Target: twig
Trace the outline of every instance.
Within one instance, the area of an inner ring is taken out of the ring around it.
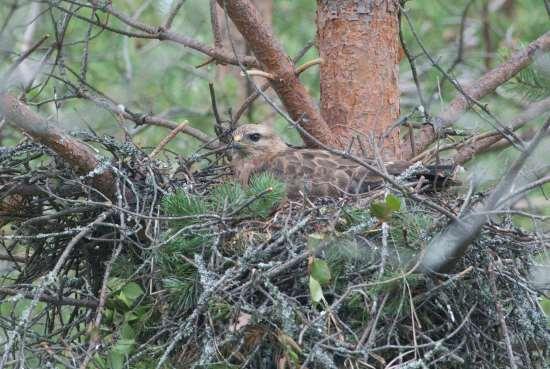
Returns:
[[[461,223],[455,222],[430,242],[422,261],[421,269],[425,272],[447,272],[452,269],[457,262],[465,253],[488,219],[483,213],[492,211],[497,209],[499,202],[510,190],[514,186],[516,179],[525,163],[546,134],[550,126],[550,119],[548,119],[528,146],[520,155],[499,182],[497,186],[492,192],[480,213],[472,213],[463,217]]]
[[[27,263],[29,260],[25,257],[18,256],[14,255],[1,255],[0,253],[0,260],[4,260],[12,262],[23,263]]]
[[[260,87],[256,89],[253,93],[249,95],[241,105],[233,117],[233,122],[238,122],[241,116],[254,101],[264,92],[271,86],[269,82],[267,82]],[[293,59],[293,63],[296,64],[307,52],[313,45],[313,42],[308,42],[298,53]]]
[[[189,123],[188,121],[184,121],[181,123],[175,128],[165,137],[164,137],[158,145],[151,153],[149,156],[150,159],[152,159],[156,156],[157,156],[160,151],[162,151],[165,146],[180,132],[184,130]]]
[[[51,35],[47,34],[42,37],[19,57],[16,60],[12,65],[7,71],[2,78],[4,81],[10,77],[23,61],[27,59],[30,55],[44,43],[50,36]]]
[[[163,27],[168,30],[169,29],[170,29],[175,18],[178,13],[185,2],[187,0],[178,0],[172,7],[172,8],[169,13]]]
[[[499,131],[491,131],[474,135],[463,141],[441,146],[439,148],[439,152],[451,149],[457,149],[457,152],[452,159],[458,164],[463,164],[472,159],[475,154],[482,152],[501,140],[502,136]],[[532,120],[542,115],[546,115],[550,110],[550,98],[547,98],[533,103],[526,107],[524,111],[513,117],[508,125],[509,130],[516,131]],[[412,162],[429,160],[429,157],[436,154],[436,148],[432,148],[417,155],[409,160]]]
[[[162,41],[171,41],[202,53],[211,57],[219,62],[227,64],[236,64],[236,59],[226,53],[222,50],[209,46],[197,40],[170,30],[149,25],[140,22],[114,8],[111,3],[104,7],[98,7],[69,0],[64,0],[70,3],[76,3],[80,6],[102,11],[114,16],[125,24],[141,32],[130,32],[101,23],[98,21],[93,21],[59,5],[54,5],[54,7],[81,20],[91,23],[100,28],[128,37],[148,39],[156,39]],[[251,57],[243,56],[241,59],[244,64],[250,67],[258,67],[257,63],[255,59]]]
[[[481,104],[477,99],[479,99],[472,93],[464,88],[439,65],[427,50],[417,33],[406,11],[401,7],[401,12],[405,17],[413,35],[418,44],[430,62],[453,86],[460,94],[460,98],[464,100],[468,107],[474,105],[478,107],[493,120],[497,124],[492,126],[501,131],[503,135],[520,149],[522,149],[523,143],[518,137],[498,120],[489,110],[486,105]],[[437,118],[443,119],[442,123],[436,119],[434,123],[437,129],[443,128],[445,126],[450,123],[442,115]],[[550,37],[550,31],[549,34],[549,39]]]
[[[250,69],[245,72],[241,72],[241,76],[246,77],[247,75],[250,76],[258,76],[263,77],[269,80],[274,80],[275,78],[273,74],[272,73],[268,73],[261,70],[254,69]]]
[[[309,68],[313,66],[323,64],[324,62],[325,61],[321,58],[317,58],[312,60],[311,60],[299,66],[295,69],[295,73],[299,75],[300,74]]]
[[[44,302],[58,306],[65,305],[71,306],[91,308],[95,308],[98,306],[98,302],[96,300],[88,299],[78,299],[59,296],[48,295],[43,293],[38,296],[38,300]],[[32,299],[36,298],[35,292],[25,291],[18,289],[11,288],[5,287],[0,287],[0,295],[6,295],[15,296],[20,295],[28,299]]]
[[[525,48],[513,54],[504,62],[474,81],[468,84],[464,89],[468,96],[478,100],[491,93],[499,86],[511,78],[520,71],[531,64],[537,52],[540,51],[545,52],[550,50],[550,32],[547,32],[531,43]],[[443,108],[443,113],[436,119],[442,128],[451,126],[466,110],[470,108],[471,104],[460,92],[452,101]],[[417,134],[417,152],[421,152],[432,143],[437,137],[437,133],[431,125],[425,125]],[[404,154],[408,159],[412,156],[410,152],[405,151]]]
[[[517,369],[516,360],[515,360],[512,346],[511,341],[503,311],[501,304],[499,300],[498,292],[496,282],[496,276],[494,264],[494,261],[492,261],[489,266],[489,283],[494,300],[495,306],[496,311],[498,319],[504,339],[511,369]]]

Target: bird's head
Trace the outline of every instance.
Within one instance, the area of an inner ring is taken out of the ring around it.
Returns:
[[[240,158],[268,156],[286,150],[288,147],[284,141],[278,136],[272,128],[266,125],[256,124],[246,124],[238,127],[233,133],[233,141],[231,146],[234,150],[235,155]]]

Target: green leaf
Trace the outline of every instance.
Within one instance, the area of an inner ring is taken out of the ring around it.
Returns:
[[[298,367],[299,361],[299,355],[295,352],[291,350],[288,350],[288,353],[291,359],[295,365],[297,367]]]
[[[386,197],[386,204],[388,209],[393,212],[399,211],[401,207],[401,203],[399,199],[395,196],[391,194]]]
[[[389,209],[388,209],[386,204],[381,202],[372,202],[370,206],[370,213],[381,221],[385,221],[388,217],[390,213]]]
[[[325,235],[320,233],[313,233],[308,235],[307,246],[308,250],[313,251],[311,252],[315,251],[325,238]]]
[[[323,298],[323,293],[322,288],[320,284],[316,279],[311,276],[309,278],[309,285],[310,293],[312,301],[316,302],[316,303],[320,302]]]
[[[133,282],[128,282],[122,289],[118,295],[118,298],[123,301],[126,306],[131,307],[136,299],[137,299],[143,294],[143,290],[141,288],[137,283]]]
[[[4,316],[9,316],[13,308],[13,303],[11,302],[4,302],[0,304],[0,316],[6,317]]]
[[[130,283],[126,284],[122,291],[124,292],[124,293],[129,299],[134,300],[136,299],[143,294],[143,291],[140,285],[134,282],[128,282]]]
[[[401,203],[399,199],[395,196],[390,194],[386,197],[385,202],[372,202],[370,206],[370,213],[381,221],[385,222],[389,220],[394,212],[399,211],[401,207]]]
[[[124,355],[118,352],[114,351],[114,349],[109,353],[108,360],[109,365],[108,367],[112,369],[123,369],[124,359]]]
[[[110,290],[113,291],[117,291],[121,289],[122,289],[125,284],[124,280],[120,278],[114,277],[110,278],[109,279],[107,285]]]
[[[134,347],[135,341],[134,339],[126,339],[122,338],[117,340],[116,345],[112,348],[112,352],[114,353],[118,353],[124,355],[130,354],[132,351]]]
[[[126,323],[122,325],[120,329],[120,336],[124,339],[130,340],[134,340],[136,338],[136,334],[133,328],[127,323]]]
[[[127,322],[131,322],[139,319],[137,315],[133,312],[135,311],[129,311],[124,313],[124,321]]]
[[[315,259],[311,266],[311,276],[316,280],[322,285],[326,285],[330,282],[331,278],[331,274],[330,269],[326,261],[321,259]]]

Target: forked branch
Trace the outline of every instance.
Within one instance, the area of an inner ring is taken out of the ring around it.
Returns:
[[[291,60],[284,51],[279,41],[275,38],[269,25],[264,22],[252,3],[248,0],[235,0],[229,1],[217,0],[219,4],[227,13],[247,43],[261,65],[263,71],[274,78],[269,80],[273,88],[281,100],[292,119],[298,122],[313,136],[323,143],[333,144],[334,138],[327,124],[322,117],[313,100],[299,79]],[[304,138],[308,144],[312,144],[311,140]]]
[[[440,129],[448,127],[455,123],[462,115],[466,111],[472,106],[473,101],[484,97],[491,93],[497,88],[533,62],[535,55],[539,52],[546,52],[550,51],[550,32],[547,32],[531,43],[525,48],[513,54],[508,60],[486,73],[478,79],[463,87],[464,94],[459,92],[455,98],[443,109],[443,113],[434,119],[436,129]],[[423,151],[437,139],[437,133],[433,125],[426,125],[416,133],[415,142],[415,152],[418,153]],[[404,150],[404,156],[409,159],[413,156],[411,148],[405,142],[402,146]]]

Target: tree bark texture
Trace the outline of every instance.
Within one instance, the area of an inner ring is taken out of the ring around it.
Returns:
[[[357,134],[380,137],[385,131],[399,116],[399,98],[398,71],[400,46],[399,42],[398,3],[394,0],[317,0],[317,32],[319,53],[324,62],[321,67],[320,79],[321,97],[321,114],[329,126],[334,136],[347,143]],[[383,142],[383,156],[387,159],[401,159],[398,129],[394,133]]]
[[[323,143],[331,144],[334,138],[311,97],[295,72],[292,62],[277,39],[273,35],[272,29],[261,17],[258,11],[249,0],[217,0],[219,5],[227,11],[228,15],[244,38],[264,71],[273,75],[273,79],[269,81],[292,119],[298,122],[313,136]],[[314,144],[309,140],[305,139],[307,144]]]
[[[216,5],[216,11],[220,26],[220,33],[222,37],[222,43],[224,50],[232,53],[232,42],[239,55],[250,55],[250,48],[241,34],[231,21],[228,27],[230,31],[228,35],[223,9]],[[228,76],[232,76],[236,81],[236,87],[235,92],[237,101],[242,102],[255,90],[251,87],[247,79],[241,75],[241,71],[233,65],[219,65],[217,69],[218,73],[216,79],[221,82],[225,80]],[[252,0],[252,2],[260,14],[261,17],[266,24],[272,25],[273,7],[272,0]],[[252,77],[258,85],[262,85],[266,79],[259,77]],[[249,114],[252,110],[252,104],[248,110]]]
[[[43,118],[31,110],[14,96],[7,94],[0,94],[0,115],[4,116],[7,122],[16,128],[28,134],[34,140],[48,147],[54,151],[68,163],[75,171],[78,175],[85,175],[97,168],[100,164],[99,160],[96,155],[90,147],[66,134],[51,122]],[[114,197],[114,180],[112,174],[108,169],[91,178],[92,185],[98,190],[111,199]]]

